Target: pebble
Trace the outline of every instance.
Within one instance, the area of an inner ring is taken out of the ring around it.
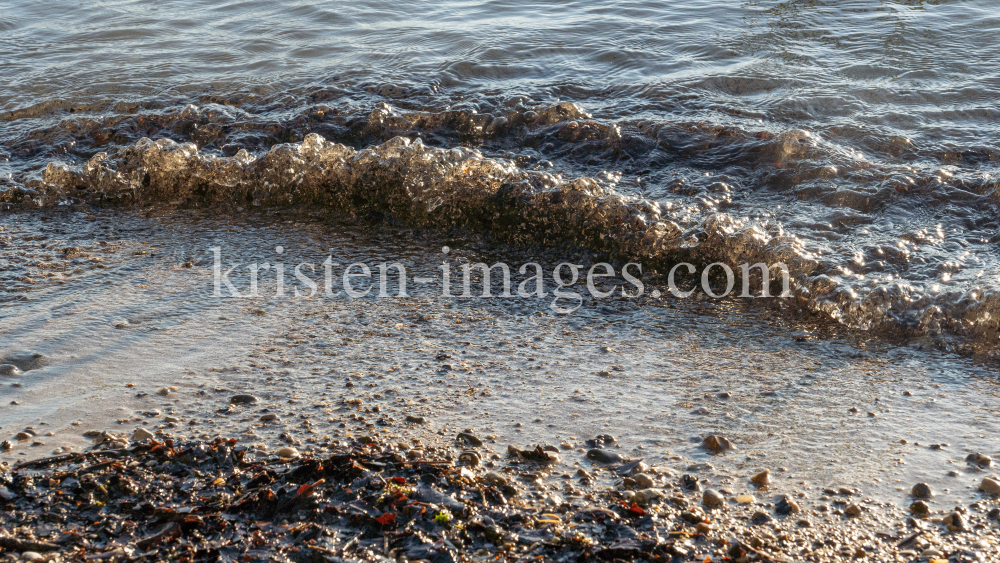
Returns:
[[[653,479],[647,475],[642,473],[640,473],[633,476],[633,479],[638,487],[645,489],[653,487],[654,483]]]
[[[910,493],[916,498],[929,498],[933,496],[933,493],[931,489],[927,484],[923,483],[919,483],[914,485]]]
[[[20,560],[31,561],[44,561],[45,557],[39,553],[31,551],[26,551],[21,553]]]
[[[914,514],[923,515],[929,513],[929,506],[922,501],[916,501],[910,505],[910,509]]]
[[[710,435],[704,439],[703,444],[705,448],[715,452],[725,452],[734,449],[733,445],[729,440],[722,436],[716,435]]]
[[[16,439],[20,441],[23,440],[27,440],[32,438],[32,435],[26,432],[21,431],[23,432],[19,432],[16,436]]]
[[[275,452],[278,457],[285,458],[293,458],[298,456],[299,452],[295,448],[286,446],[279,449]]]
[[[586,458],[602,463],[617,463],[622,461],[622,458],[618,454],[595,448],[587,451]]]
[[[710,533],[713,529],[711,524],[705,522],[701,522],[696,525],[696,529],[700,534],[706,535]]]
[[[681,483],[684,488],[692,491],[696,491],[700,490],[700,486],[697,478],[692,475],[688,474],[684,474],[681,478]]]
[[[719,492],[712,489],[706,489],[703,494],[702,498],[702,502],[704,506],[711,508],[722,506],[724,502],[724,498]]]
[[[783,497],[775,504],[775,510],[778,514],[782,514],[784,515],[798,513],[801,509],[793,500]]]
[[[988,494],[995,495],[1000,495],[1000,482],[990,478],[984,477],[978,489]]]
[[[169,389],[165,387],[160,389],[156,392],[158,395],[165,396],[169,396],[171,393]]]
[[[754,496],[746,494],[738,495],[735,500],[741,504],[750,504],[755,502],[756,500]]]
[[[992,465],[992,460],[990,457],[980,453],[972,453],[966,457],[966,461],[970,462],[975,463],[982,466],[988,467]]]
[[[154,434],[143,428],[137,428],[133,434],[131,435],[130,440],[136,441],[141,440],[150,439],[154,437]]]
[[[404,420],[407,422],[415,424],[424,424],[428,421],[426,418],[421,416],[407,415]]]
[[[503,475],[498,472],[494,471],[489,471],[484,476],[485,481],[493,485],[501,487],[507,485],[508,481]]]
[[[845,507],[845,514],[851,517],[859,517],[862,513],[862,508],[858,505],[852,504]]]
[[[635,492],[635,497],[640,503],[645,504],[653,500],[664,497],[663,492],[657,489],[650,488],[646,488]]]
[[[751,523],[758,525],[766,524],[772,521],[773,519],[770,515],[765,512],[761,511],[756,511],[751,517]]]
[[[253,404],[258,402],[258,400],[255,396],[248,394],[238,394],[240,395],[235,395],[230,398],[230,404]]]
[[[4,376],[15,377],[21,375],[21,370],[16,366],[12,364],[0,364],[0,376]]]
[[[479,447],[483,446],[483,441],[474,435],[468,432],[462,432],[457,434],[457,439],[463,440],[469,444],[473,446]]]
[[[755,485],[759,487],[767,487],[770,483],[769,471],[770,470],[766,469],[762,471],[751,477],[751,482]]]
[[[476,451],[472,450],[466,450],[461,453],[458,458],[460,463],[469,466],[478,466],[480,462],[480,458]]]
[[[265,422],[269,422],[278,421],[279,419],[278,415],[273,413],[263,414],[259,419],[260,421]]]

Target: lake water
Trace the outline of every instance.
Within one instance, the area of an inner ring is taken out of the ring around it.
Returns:
[[[2,389],[34,406],[30,413],[0,415],[5,430],[37,418],[72,419],[85,409],[59,378],[115,384],[114,362],[136,361],[132,375],[165,381],[163,357],[176,371],[254,346],[251,338],[282,329],[278,322],[212,345],[219,323],[202,321],[189,333],[152,333],[148,344],[115,324],[146,326],[153,316],[196,315],[185,292],[174,300],[134,289],[177,264],[108,257],[113,273],[96,271],[60,250],[75,245],[96,256],[110,238],[123,253],[152,240],[178,261],[208,248],[182,221],[142,213],[162,207],[218,210],[219,220],[203,232],[245,232],[240,253],[274,245],[269,227],[292,242],[307,236],[265,211],[287,205],[344,212],[363,221],[486,233],[496,241],[551,248],[567,244],[643,263],[662,274],[681,259],[697,263],[784,262],[791,271],[793,295],[759,314],[728,301],[718,308],[669,299],[651,303],[656,321],[632,314],[593,320],[616,330],[619,346],[635,338],[636,353],[604,363],[631,367],[642,385],[630,397],[617,399],[618,383],[593,378],[603,365],[587,365],[587,380],[612,401],[655,402],[670,395],[686,412],[704,402],[721,418],[675,420],[679,442],[662,441],[660,421],[600,418],[593,431],[614,427],[677,451],[702,429],[733,432],[804,471],[864,458],[846,478],[867,480],[896,460],[898,439],[939,409],[955,417],[917,434],[924,444],[955,436],[956,450],[989,452],[998,405],[992,366],[969,361],[996,357],[1000,336],[998,168],[1000,161],[1000,10],[993,1],[609,1],[261,2],[0,2],[0,218],[2,225],[0,353],[39,350],[59,360],[35,386]],[[767,376],[709,381],[726,363],[743,361],[745,348]],[[755,399],[740,414],[709,397],[738,383]],[[936,464],[956,452],[923,450],[922,479],[945,479]],[[701,351],[675,349],[670,323],[682,323],[689,338],[705,338]],[[885,365],[857,352],[857,341],[880,338]],[[699,361],[666,375],[661,365],[687,353]],[[79,318],[100,326],[105,340],[88,344]],[[86,216],[87,204],[126,207],[127,213]],[[92,288],[128,282],[129,300]],[[532,411],[534,403],[510,399],[513,417]],[[831,452],[828,442],[858,440],[856,450]],[[863,418],[894,399],[885,421]],[[846,426],[848,402],[868,405]],[[798,365],[812,365],[821,375],[798,380]],[[416,238],[413,247],[430,255],[438,243]],[[920,402],[898,398],[908,389],[926,391]],[[796,337],[813,344],[804,351],[786,351]],[[67,307],[82,314],[63,317],[51,311]],[[569,417],[571,412],[555,404],[552,417]],[[541,356],[557,361],[561,344]]]

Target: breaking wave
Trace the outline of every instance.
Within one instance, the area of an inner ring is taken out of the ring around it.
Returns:
[[[610,121],[595,119],[572,102],[537,107],[516,99],[485,113],[468,106],[439,111],[402,111],[381,103],[367,114],[348,114],[318,103],[283,121],[263,123],[236,107],[218,104],[155,111],[139,108],[106,119],[70,118],[21,139],[54,148],[74,143],[65,160],[44,154],[45,168],[8,181],[0,199],[14,207],[50,207],[76,203],[134,206],[161,203],[187,207],[240,209],[277,206],[319,206],[364,216],[374,214],[421,226],[459,227],[488,232],[513,244],[574,244],[637,260],[661,272],[680,260],[702,263],[784,262],[794,277],[792,307],[826,315],[850,327],[898,339],[926,341],[953,350],[996,356],[1000,299],[995,289],[1000,272],[994,250],[1000,228],[996,220],[997,184],[988,169],[999,158],[989,149],[920,149],[908,140],[851,128],[756,130],[700,122]]]

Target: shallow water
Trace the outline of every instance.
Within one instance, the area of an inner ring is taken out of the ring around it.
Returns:
[[[292,201],[345,208],[345,200],[328,195],[382,182],[387,190],[368,206],[418,222],[461,223],[514,239],[538,239],[541,233],[664,262],[694,254],[699,260],[788,262],[796,278],[797,306],[897,339],[931,339],[945,348],[994,356],[998,339],[997,280],[996,110],[999,13],[990,1],[963,2],[588,2],[584,3],[416,2],[390,8],[379,2],[270,4],[258,2],[147,5],[129,1],[54,6],[10,1],[0,11],[0,156],[6,201],[42,207],[75,201],[110,202],[176,201],[185,205],[278,205]],[[377,151],[378,162],[337,149],[283,171],[288,158],[257,158],[280,143],[301,142],[309,132],[358,150],[400,136],[423,142],[415,151]],[[474,172],[489,181],[466,184],[446,174],[480,153],[427,153],[425,147],[478,149],[486,162]],[[539,195],[598,185],[597,198],[566,209]],[[338,161],[353,174],[349,181],[315,170],[315,158]],[[137,141],[144,137],[195,143],[172,151]],[[508,222],[486,226],[470,218],[487,211],[507,214]],[[483,211],[483,200],[499,188],[513,200]],[[540,211],[523,234],[524,199]],[[386,203],[402,191],[403,205]],[[300,194],[303,180],[316,191]]]
[[[613,299],[588,302],[572,316],[553,315],[548,300],[442,298],[439,283],[408,285],[409,298],[275,297],[275,276],[262,275],[258,298],[214,297],[211,245],[221,245],[226,264],[280,259],[260,242],[282,246],[286,265],[332,256],[337,263],[401,261],[412,277],[435,275],[444,243],[456,268],[467,260],[547,261],[565,256],[559,252],[497,248],[472,238],[385,227],[364,232],[319,217],[285,214],[214,217],[200,213],[144,217],[132,214],[54,214],[75,227],[77,245],[94,255],[73,257],[81,272],[41,280],[0,305],[0,358],[41,352],[50,364],[4,380],[0,394],[8,405],[0,413],[0,432],[13,433],[32,425],[42,445],[20,442],[3,458],[16,461],[50,454],[53,447],[85,448],[82,432],[97,428],[131,432],[138,424],[160,424],[166,415],[198,419],[198,426],[168,431],[206,436],[234,434],[241,426],[221,415],[232,393],[250,392],[286,422],[257,429],[242,440],[274,441],[279,433],[303,434],[299,421],[308,420],[308,435],[352,436],[339,424],[356,419],[322,414],[348,398],[382,409],[353,432],[376,433],[375,418],[398,422],[409,413],[430,418],[429,433],[467,428],[503,444],[574,443],[602,433],[617,436],[625,455],[685,473],[693,463],[708,462],[714,470],[694,472],[719,487],[752,491],[745,478],[766,467],[774,474],[773,494],[809,491],[810,503],[819,501],[815,487],[850,486],[879,501],[903,505],[912,483],[927,482],[935,489],[934,509],[980,499],[975,489],[984,472],[963,462],[970,452],[997,456],[999,392],[991,371],[959,357],[915,348],[895,347],[789,320],[766,309],[747,309],[738,303]],[[699,442],[711,432],[728,436],[739,449],[724,456],[709,455]],[[48,215],[16,215],[8,231],[43,232]],[[15,242],[16,251],[61,240]],[[246,272],[231,277],[238,289],[248,288]],[[583,456],[565,451],[568,462]],[[97,255],[101,266],[85,267]],[[240,422],[257,420],[248,412]],[[174,387],[167,397],[156,392]]]

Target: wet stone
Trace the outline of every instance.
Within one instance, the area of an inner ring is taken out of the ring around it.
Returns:
[[[910,505],[910,511],[918,515],[924,515],[928,514],[930,510],[928,505],[922,501],[916,501]]]
[[[258,400],[255,396],[248,394],[239,394],[231,397],[230,400],[230,404],[238,405],[253,404],[258,402]]]
[[[858,505],[852,504],[847,506],[844,510],[845,514],[850,517],[859,517],[862,513],[862,508]]]
[[[918,483],[911,488],[911,493],[913,497],[923,499],[932,497],[933,493],[930,487],[925,483]]]
[[[751,523],[756,525],[760,525],[768,523],[774,519],[770,515],[765,512],[761,511],[756,511],[751,517]]]
[[[618,454],[595,448],[588,451],[586,455],[587,458],[600,463],[618,463],[622,461],[622,458]]]
[[[779,514],[786,515],[800,512],[800,507],[793,500],[783,497],[775,504],[775,511]]]
[[[700,490],[700,486],[697,477],[689,474],[684,474],[681,478],[681,483],[682,487],[688,490],[695,491]]]
[[[702,496],[702,502],[706,507],[713,508],[722,506],[724,502],[723,496],[717,491],[713,489],[706,489]]]
[[[770,474],[769,470],[765,469],[751,477],[751,482],[758,487],[767,487],[770,483]]]
[[[142,440],[150,439],[154,437],[154,434],[143,428],[139,428],[131,435],[130,439],[135,441]]]
[[[979,453],[973,453],[966,456],[966,461],[977,464],[981,466],[988,467],[992,465],[992,460],[989,456]]]
[[[0,364],[0,376],[4,376],[13,377],[20,376],[22,372],[18,367],[12,364]]]
[[[425,417],[412,415],[407,415],[404,420],[409,423],[416,424],[426,424],[427,420]]]
[[[652,478],[645,474],[640,473],[633,476],[634,481],[638,487],[643,489],[650,488],[654,486],[654,482]]]
[[[979,490],[991,495],[1000,495],[1000,483],[998,481],[985,476],[980,484]]]
[[[722,436],[716,435],[710,435],[703,440],[703,446],[707,449],[714,452],[720,453],[732,450],[735,448],[729,440]]]

